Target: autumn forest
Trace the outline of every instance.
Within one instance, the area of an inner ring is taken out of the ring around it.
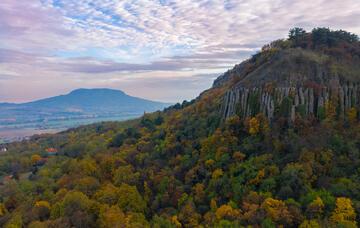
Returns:
[[[29,140],[7,144],[7,151],[0,152],[0,227],[153,227],[157,228],[184,227],[357,227],[360,220],[360,88],[360,42],[357,36],[346,31],[316,28],[309,32],[297,27],[290,30],[288,39],[278,40],[264,46],[261,51],[222,75],[215,81],[213,87],[205,91],[193,100],[174,105],[154,113],[146,113],[140,118],[123,122],[105,122],[80,127],[55,134],[34,136]]]

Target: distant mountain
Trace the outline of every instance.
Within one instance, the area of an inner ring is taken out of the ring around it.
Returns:
[[[48,98],[26,103],[19,104],[7,103],[0,103],[0,126],[43,122],[54,120],[73,119],[94,118],[118,116],[126,118],[141,116],[145,112],[152,112],[158,110],[160,110],[169,105],[169,104],[148,100],[127,95],[123,91],[110,89],[78,89],[67,94]]]
[[[72,112],[84,112],[97,113],[110,112],[114,113],[123,112],[139,112],[143,113],[144,111],[149,112],[155,111],[163,108],[168,105],[160,102],[156,102],[127,95],[123,91],[110,89],[78,89],[67,94],[26,103],[21,105],[22,107],[31,108],[37,108],[46,110],[50,109],[54,109]]]

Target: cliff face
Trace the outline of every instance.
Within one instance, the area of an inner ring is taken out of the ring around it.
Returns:
[[[354,107],[359,111],[360,101],[360,43],[343,42],[337,46],[327,45],[315,48],[313,43],[306,41],[309,45],[296,46],[289,39],[270,45],[247,60],[237,65],[232,69],[220,76],[214,83],[214,87],[224,87],[227,91],[223,97],[222,114],[225,119],[236,114],[243,118],[262,113],[270,120],[279,117],[286,117],[290,122],[294,120],[297,114],[303,117],[308,117],[312,116],[321,119],[331,110],[339,118],[344,117],[347,111]]]
[[[272,88],[270,86],[247,88],[241,86],[237,86],[228,91],[225,95],[222,109],[223,117],[227,118],[237,113],[242,118],[252,116],[258,113],[263,113],[270,120],[277,116],[286,117],[290,120],[294,120],[297,113],[303,117],[312,115],[322,119],[325,113],[326,106],[332,105],[336,109],[338,116],[343,117],[346,111],[353,107],[359,108],[360,102],[360,84],[348,82],[341,84],[335,82],[328,86],[310,85],[302,87],[280,87]]]

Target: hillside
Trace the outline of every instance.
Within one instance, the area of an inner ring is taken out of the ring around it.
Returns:
[[[59,227],[296,227],[356,227],[360,219],[360,156],[359,89],[360,43],[358,37],[351,33],[320,28],[307,32],[297,28],[290,31],[289,39],[276,41],[263,47],[262,51],[220,76],[211,88],[192,101],[174,105],[161,112],[146,114],[138,119],[125,122],[110,122],[86,126],[53,135],[35,136],[30,140],[6,145],[8,151],[0,154],[0,171],[3,176],[0,192],[0,226]]]

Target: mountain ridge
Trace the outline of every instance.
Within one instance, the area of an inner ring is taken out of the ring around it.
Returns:
[[[166,104],[170,104],[172,103],[158,101],[150,100],[148,99],[131,96],[127,94],[121,90],[105,88],[79,88],[71,91],[65,94],[62,94],[54,96],[43,98],[38,99],[31,101],[17,103],[9,102],[0,102],[0,105],[22,105],[36,103],[42,101],[60,97],[63,97],[71,95],[89,95],[94,94],[91,92],[102,92],[113,93],[109,95],[115,95],[113,94],[120,95],[125,95],[133,98],[137,98],[145,101],[156,102]]]
[[[99,89],[77,89],[66,94],[37,100],[29,102],[16,104],[6,103],[0,103],[0,128],[20,128],[50,129],[54,128],[63,130],[69,127],[74,127],[84,123],[90,123],[93,121],[124,119],[139,117],[145,112],[151,112],[161,110],[170,104],[130,96],[120,90],[106,89],[103,88]]]

